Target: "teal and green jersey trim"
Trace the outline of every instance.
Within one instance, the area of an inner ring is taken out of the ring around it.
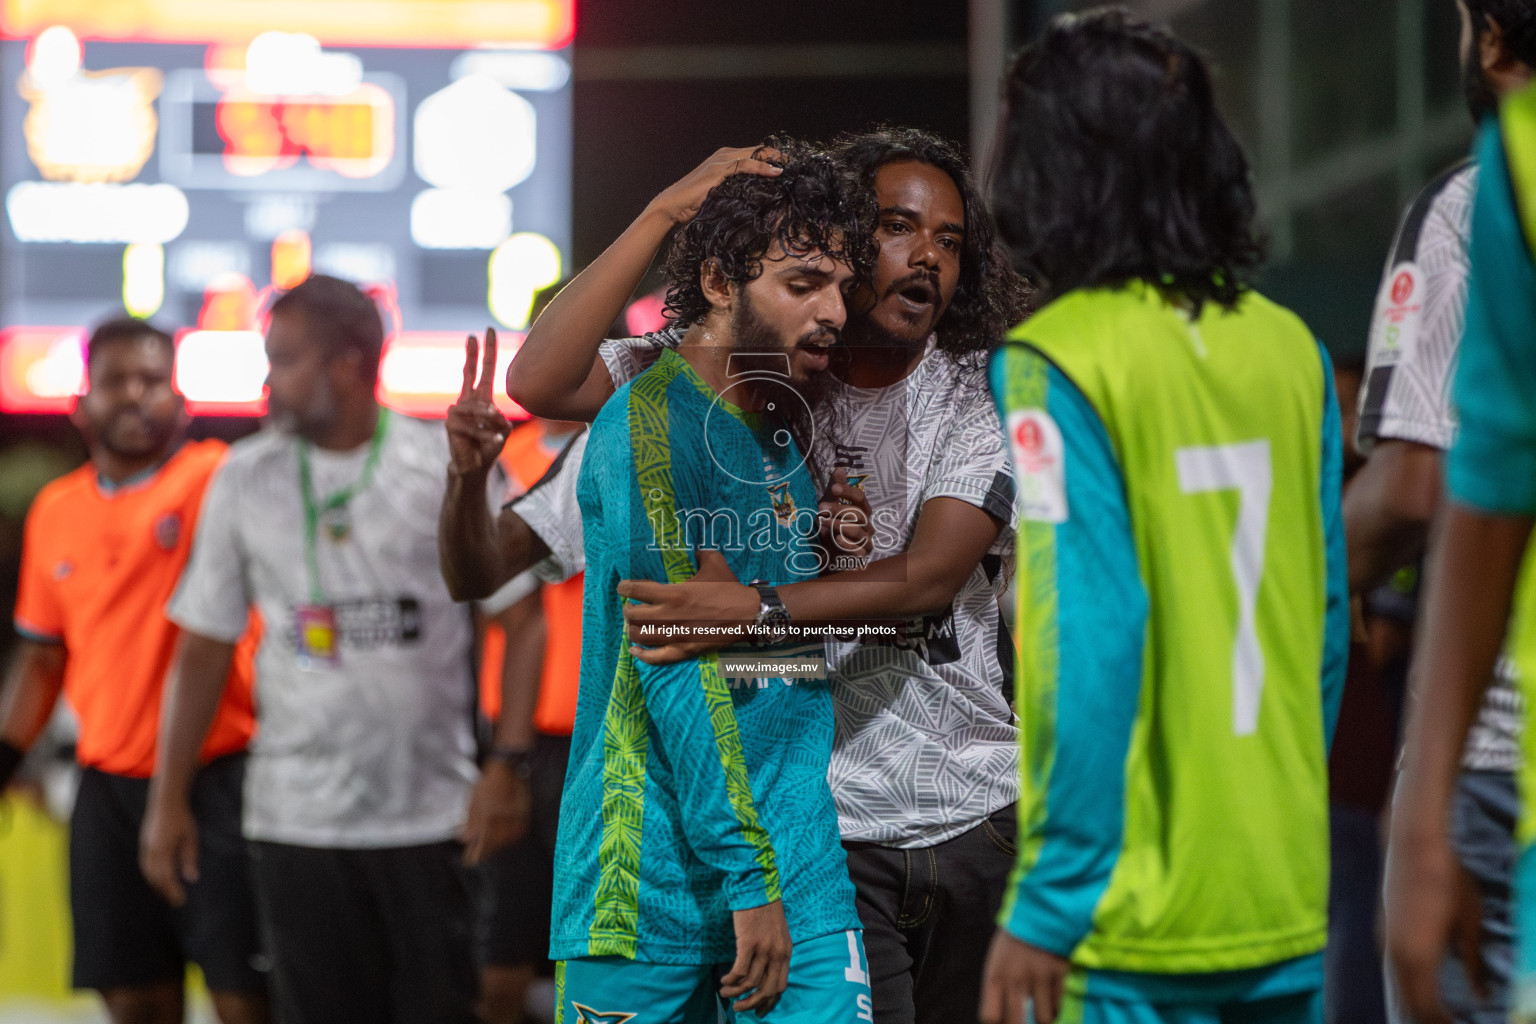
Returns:
[[[603,761],[602,832],[599,848],[599,875],[589,936],[589,956],[614,955],[634,958],[637,948],[639,883],[648,751],[648,720],[636,664],[629,651],[627,639],[621,636],[618,664],[603,727]]]
[[[653,525],[669,583],[685,582],[697,572],[692,553],[681,544],[681,530],[668,539],[665,525],[679,523],[671,464],[671,440],[666,410],[666,391],[676,377],[682,376],[703,395],[714,400],[716,395],[681,356],[671,350],[664,352],[656,373],[636,380],[629,395],[631,437],[637,477],[647,520]],[[720,673],[718,655],[712,652],[699,659],[698,667],[730,804],[763,877],[764,900],[771,902],[781,898],[778,870],[769,837],[757,814],[730,693]],[[721,400],[719,404],[751,426],[745,414]]]
[[[599,876],[589,955],[635,956],[638,938],[638,886],[650,722],[641,673],[647,670],[630,655],[628,640],[621,635],[616,671],[604,727],[604,763],[603,834],[600,847]],[[668,414],[668,392],[678,377],[712,395],[680,356],[668,351],[651,371],[632,382],[627,398],[629,438],[641,511],[649,525],[667,582],[685,582],[697,572],[693,554],[682,544],[673,471],[671,426]],[[757,813],[730,692],[719,671],[718,656],[710,653],[696,662],[698,683],[702,689],[727,801],[761,878],[747,885],[758,896],[744,905],[755,905],[781,899],[778,871],[769,836]],[[680,812],[710,813],[709,809],[695,807],[680,793]]]
[[[1501,104],[1499,118],[1501,139],[1507,162],[1508,174],[1514,187],[1512,191],[1513,205],[1529,252],[1536,253],[1536,87],[1528,87],[1509,96]]]
[[[1037,349],[1015,342],[994,355],[991,374],[1003,424],[1020,412],[1044,413],[1061,438],[1060,469],[1064,505],[1058,522],[1022,516],[1017,535],[1018,664],[1016,687],[1021,739],[1020,840],[1018,857],[999,917],[1000,923],[1019,939],[1067,957],[1089,933],[1120,855],[1124,836],[1126,763],[1139,702],[1148,598],[1140,576],[1121,471],[1102,421],[1081,391]],[[1020,480],[1021,495],[1032,482]]]
[[[1055,752],[1055,713],[1059,651],[1055,524],[1021,519],[1016,539],[1015,624],[1017,705],[1039,712],[1021,717],[1021,790],[1017,806],[1026,816],[1019,824],[1019,851],[999,917],[1004,921],[1014,918],[1021,879],[1034,867],[1043,846],[1047,788]],[[1030,352],[1031,358],[1008,360],[1000,356],[994,364],[994,385],[1003,398],[999,404],[1000,422],[1006,423],[1010,410],[1047,408],[1048,376],[1046,361]],[[1006,365],[1012,372],[997,372]]]

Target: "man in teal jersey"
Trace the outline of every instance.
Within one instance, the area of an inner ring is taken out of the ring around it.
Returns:
[[[634,1024],[717,1020],[721,996],[782,1021],[855,1022],[870,1006],[859,927],[826,778],[833,718],[819,641],[769,634],[776,643],[657,668],[636,660],[623,629],[620,579],[679,580],[695,574],[694,549],[717,548],[740,578],[757,581],[766,607],[778,601],[773,587],[815,575],[825,562],[816,549],[817,496],[804,457],[829,351],[844,323],[843,291],[868,259],[868,228],[861,195],[825,155],[791,145],[780,172],[733,175],[711,190],[696,216],[678,236],[668,260],[669,306],[688,331],[681,346],[612,396],[592,426],[578,486],[587,559],[581,685],[558,844],[551,954],[559,961],[559,1021],[632,1020]],[[775,658],[783,668],[730,664]]]
[[[993,204],[1017,266],[1050,300],[992,360],[992,384],[1015,460],[1022,512],[1018,540],[1018,696],[1022,749],[1019,856],[987,965],[980,1016],[984,1022],[1287,1022],[1320,1021],[1328,865],[1326,753],[1343,681],[1349,627],[1340,503],[1341,435],[1328,358],[1300,320],[1247,287],[1260,258],[1246,160],[1216,109],[1204,60],[1163,29],[1114,10],[1058,19],[1012,65]]]
[[[1472,215],[1467,315],[1453,391],[1460,429],[1447,460],[1446,484],[1450,499],[1429,569],[1421,648],[1411,684],[1421,701],[1412,713],[1393,820],[1387,870],[1388,951],[1408,1014],[1423,1022],[1450,1021],[1436,983],[1436,966],[1447,947],[1475,951],[1480,917],[1477,890],[1468,882],[1450,842],[1449,814],[1461,750],[1505,639],[1517,682],[1529,707],[1536,674],[1536,577],[1526,568],[1529,536],[1536,507],[1536,273],[1531,241],[1536,238],[1536,88],[1528,88],[1502,101],[1498,119],[1485,122],[1475,152],[1481,174]],[[1536,857],[1531,854],[1536,822],[1531,813],[1532,731],[1524,730],[1519,780],[1524,806],[1515,832],[1520,851],[1516,869],[1514,1020],[1536,1021]]]

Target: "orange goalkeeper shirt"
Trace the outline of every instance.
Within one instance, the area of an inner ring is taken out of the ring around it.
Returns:
[[[203,493],[228,448],[213,440],[185,444],[157,470],[114,487],[105,483],[90,463],[49,484],[38,494],[27,517],[15,622],[18,632],[33,641],[62,644],[67,652],[63,692],[79,718],[77,757],[82,765],[118,775],[146,777],[152,774],[164,684],[180,633],[164,612],[189,555]],[[202,752],[203,761],[246,748],[254,731],[252,688],[255,627],[240,642],[223,697]]]
[[[573,731],[580,669],[583,573],[563,582],[541,586],[542,604],[546,625],[546,649],[538,702],[534,714],[534,727],[543,734],[568,737]],[[514,494],[525,492],[539,480],[571,439],[567,437],[550,438],[544,423],[535,421],[512,430],[500,460],[513,482]],[[498,624],[487,626],[481,676],[482,709],[493,722],[499,716],[501,699],[501,666],[507,638]]]

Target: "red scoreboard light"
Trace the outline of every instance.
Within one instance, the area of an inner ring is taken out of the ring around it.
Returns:
[[[347,178],[370,178],[387,168],[395,154],[395,130],[394,100],[389,93],[374,83],[363,83],[353,93],[340,97],[307,97],[296,101],[230,92],[216,102],[214,118],[218,134],[224,143],[223,161],[226,169],[236,175],[253,176],[293,166],[303,155],[317,168],[332,170]]]
[[[364,5],[355,0],[137,0],[0,0],[0,34],[12,38],[30,37],[52,25],[66,25],[82,38],[118,41],[177,43],[246,42],[275,26],[312,35],[327,45],[432,48],[465,48],[485,45],[558,50],[571,42],[575,31],[575,0],[370,0]]]
[[[319,192],[392,190],[405,178],[407,158],[400,143],[405,139],[405,82],[389,73],[370,74],[337,95],[284,95],[251,91],[232,76],[218,76],[219,85],[203,72],[177,68],[167,73],[160,103],[160,170],[162,179],[188,189]]]
[[[85,330],[77,327],[18,326],[0,330],[0,412],[15,414],[30,413],[68,413],[73,409],[77,394],[82,390],[85,368],[84,360]]]
[[[176,335],[175,386],[186,399],[189,414],[202,416],[262,416],[266,410],[265,380],[268,368],[262,335],[255,330],[183,330]],[[85,330],[77,327],[24,327],[0,329],[0,413],[69,413],[85,385]],[[462,381],[465,335],[455,331],[399,331],[386,339],[379,375],[378,396],[383,404],[403,414],[440,420],[457,397]],[[511,419],[527,419],[529,414],[503,392],[506,370],[522,339],[522,333],[502,332],[494,388],[496,405]]]

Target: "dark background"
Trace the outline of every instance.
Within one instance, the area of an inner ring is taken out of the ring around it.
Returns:
[[[924,3],[919,0],[851,0],[835,3],[782,2],[723,4],[692,0],[641,2],[593,2],[579,8],[575,56],[574,131],[574,264],[592,260],[658,192],[721,146],[749,145],[776,131],[819,141],[886,122],[914,125],[964,141],[968,130],[967,9],[961,2]],[[838,57],[861,57],[872,66],[850,75]],[[763,48],[749,69],[734,48]],[[815,76],[793,74],[795,60],[818,65]],[[913,55],[927,60],[919,75],[912,74]]]
[[[775,2],[724,5],[696,0],[592,2],[580,8],[575,53],[574,266],[591,261],[659,191],[720,146],[750,144],[775,131],[821,140],[886,122],[916,125],[968,143],[972,90],[996,91],[996,80],[972,80],[967,48],[973,3],[853,0],[839,3]],[[1251,157],[1272,242],[1272,259],[1262,287],[1300,313],[1337,356],[1363,354],[1374,290],[1401,209],[1433,175],[1465,153],[1472,130],[1459,93],[1457,46],[1460,22],[1451,0],[1145,0],[1130,6],[1163,19],[1213,59],[1222,106]],[[1006,27],[996,49],[1010,53],[1056,11],[1095,6],[1058,0],[999,0]]]

